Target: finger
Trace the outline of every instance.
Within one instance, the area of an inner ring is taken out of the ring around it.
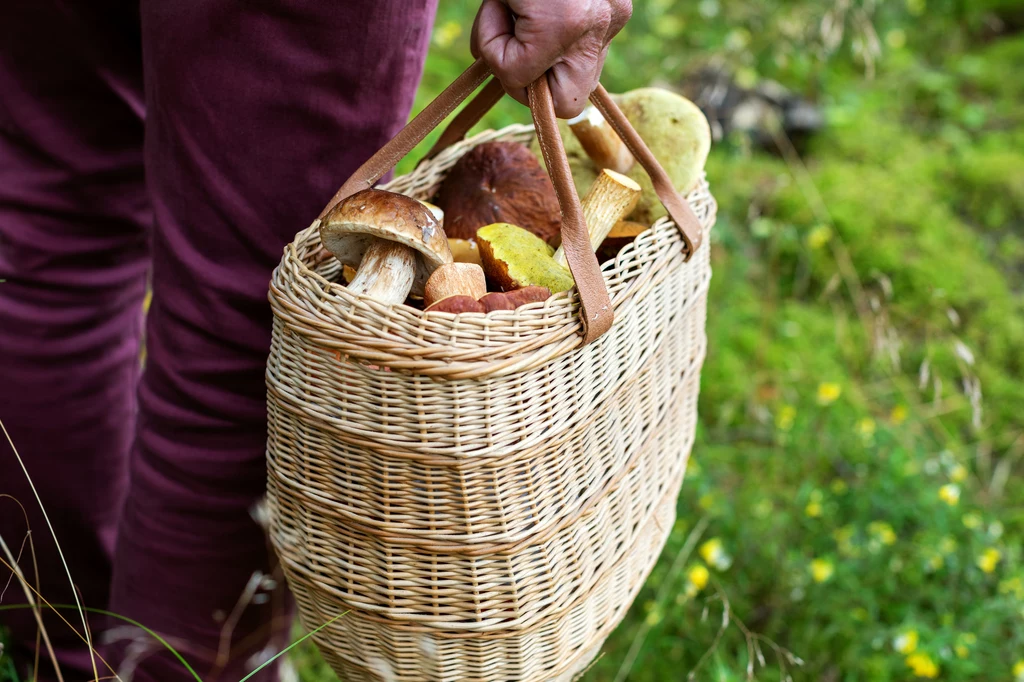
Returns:
[[[510,19],[509,8],[497,0],[485,0],[481,8],[475,34],[480,55],[509,92],[524,88],[541,76],[559,57],[585,34],[589,26],[588,17],[580,11],[553,15],[555,8],[540,4],[516,8],[523,11],[514,20]]]
[[[604,41],[606,45],[613,37],[619,33],[631,17],[633,8],[631,0],[609,0],[609,4],[611,8],[611,15],[608,30]]]
[[[596,87],[603,65],[606,52],[606,48],[600,48],[594,56],[585,54],[572,56],[551,67],[549,78],[556,115],[560,118],[568,119],[579,115],[585,108],[590,95]]]
[[[514,36],[514,20],[510,12],[501,0],[484,0],[476,14],[471,32],[471,41],[470,45],[471,53],[475,58],[481,58],[481,51],[480,46],[482,42],[488,42],[500,36],[507,35]],[[483,37],[481,31],[485,32]]]

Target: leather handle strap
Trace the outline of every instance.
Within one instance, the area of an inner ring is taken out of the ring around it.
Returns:
[[[613,322],[613,311],[605,281],[590,241],[584,216],[559,131],[547,73],[529,86],[528,97],[539,143],[561,210],[561,230],[562,244],[569,267],[578,288],[582,309],[584,344],[590,343],[608,330]]]
[[[386,173],[390,170],[433,130],[451,114],[454,109],[480,86],[491,73],[483,61],[479,59],[431,102],[391,140],[355,171],[335,194],[318,217],[323,218],[337,203],[359,191],[370,188]]]
[[[601,113],[651,179],[655,192],[680,232],[687,249],[687,260],[696,252],[702,242],[702,229],[699,221],[689,204],[676,190],[667,174],[661,165],[603,86],[599,83],[589,99]]]
[[[537,130],[538,138],[560,206],[562,220],[561,231],[563,248],[580,295],[584,344],[594,341],[611,327],[613,312],[605,282],[589,239],[582,210],[559,133],[549,84],[546,74],[529,87],[530,107]],[[482,60],[477,60],[395,136],[358,169],[341,187],[320,214],[321,219],[339,202],[361,190],[370,188],[389,171],[486,80],[491,73]],[[449,135],[447,129],[441,138],[448,140],[445,146],[461,138],[500,97],[500,85],[493,80],[460,115],[460,126]]]
[[[429,160],[448,147],[460,141],[505,94],[503,87],[496,77],[492,77],[484,87],[453,119],[451,124],[447,126],[433,146],[426,154],[421,161]]]
[[[674,187],[666,172],[603,86],[599,84],[589,98],[626,145],[635,158],[651,179],[655,192],[680,231],[687,251],[687,260],[695,253],[702,241],[702,229],[698,219],[689,204]],[[481,92],[453,119],[429,154],[434,156],[448,146],[462,140],[469,131],[500,98],[500,94],[496,97],[491,93]]]

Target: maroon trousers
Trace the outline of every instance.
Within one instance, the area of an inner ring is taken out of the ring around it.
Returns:
[[[413,104],[437,0],[140,0],[3,0],[0,4],[0,281],[0,416],[42,497],[83,603],[134,619],[165,636],[185,653],[205,681],[238,680],[287,637],[288,620],[263,532],[251,514],[265,486],[265,361],[271,337],[267,285],[285,244],[312,220],[346,177],[399,129]],[[43,596],[52,603],[71,603],[74,597],[44,520],[11,449],[0,438],[0,493],[17,499],[0,498],[0,535],[16,553],[31,528]],[[105,626],[116,663],[137,680],[193,679],[148,637],[122,623],[90,617],[96,639]],[[67,681],[93,678],[82,641],[55,617],[46,618]],[[29,612],[0,610],[0,624],[12,630],[17,665],[30,662],[37,631]],[[25,601],[16,583],[3,594],[2,605]],[[149,279],[153,301],[145,322],[141,311]],[[34,571],[26,549],[20,565],[31,578]],[[138,351],[144,335],[147,358],[141,373]],[[76,613],[62,614],[81,629]],[[9,573],[0,568],[0,591]]]

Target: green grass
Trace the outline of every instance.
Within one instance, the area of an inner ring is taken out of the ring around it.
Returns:
[[[706,169],[721,210],[712,241],[714,272],[708,314],[709,355],[704,368],[698,437],[669,544],[636,603],[584,680],[593,681],[698,680],[746,680],[748,665],[760,680],[887,681],[934,675],[946,681],[1024,680],[1024,590],[1022,456],[1024,452],[1024,87],[1024,36],[992,36],[993,18],[1014,10],[1007,1],[908,0],[878,4],[869,31],[859,12],[873,4],[856,0],[843,16],[830,1],[751,2],[636,0],[634,18],[609,55],[604,81],[615,92],[656,82],[677,82],[686,67],[715,53],[737,68],[741,78],[773,77],[823,103],[830,124],[799,159],[751,151],[745,139],[731,139],[715,147]],[[422,106],[468,64],[468,33],[476,0],[442,2],[417,108]],[[305,682],[335,679],[311,645],[293,654]],[[489,128],[528,120],[525,109],[506,101],[483,122]],[[817,31],[829,12],[844,34],[834,42]],[[698,535],[695,552],[682,551]]]

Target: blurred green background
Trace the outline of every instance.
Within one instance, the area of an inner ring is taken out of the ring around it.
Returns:
[[[796,680],[847,682],[927,679],[1024,682],[1024,113],[1024,2],[1016,0],[634,0],[634,16],[610,50],[602,81],[613,93],[653,84],[677,88],[701,64],[724,64],[743,88],[773,79],[822,108],[826,127],[796,151],[783,143],[783,153],[764,150],[743,134],[732,134],[712,148],[706,173],[721,210],[710,241],[714,268],[708,314],[709,355],[704,366],[698,434],[669,544],[629,614],[583,679],[589,682]],[[417,111],[469,64],[469,32],[479,0],[441,0]],[[335,680],[312,646],[302,645],[292,657],[304,682]],[[498,127],[530,119],[525,108],[506,99],[479,127]],[[415,153],[398,170],[410,170]]]
[[[763,152],[740,134],[715,144],[706,171],[721,210],[712,238],[714,272],[709,307],[709,354],[704,368],[699,434],[680,501],[677,527],[644,590],[585,681],[716,680],[804,680],[1024,680],[1024,486],[1021,481],[1024,446],[1024,38],[1024,3],[992,0],[794,0],[634,0],[634,16],[611,49],[602,80],[613,93],[655,83],[675,86],[695,67],[716,60],[733,69],[740,86],[772,78],[822,107],[827,126],[795,155]],[[477,0],[442,0],[417,108],[422,106],[469,64],[468,39]],[[310,648],[297,657],[306,682],[335,679]],[[528,121],[526,109],[508,100],[481,127]]]

